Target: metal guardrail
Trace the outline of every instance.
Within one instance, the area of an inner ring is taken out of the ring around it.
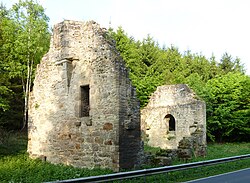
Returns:
[[[181,170],[203,166],[207,166],[217,164],[234,161],[242,159],[245,159],[250,158],[250,154],[246,154],[246,155],[235,156],[231,157],[216,159],[204,161],[189,163],[177,165],[160,167],[158,168],[154,168],[139,170],[132,171],[126,172],[122,172],[111,174],[96,176],[95,176],[80,178],[65,180],[49,182],[47,183],[88,183],[93,182],[97,183],[102,182],[107,182],[111,181],[129,179],[133,178],[142,177],[158,174],[167,173],[169,172]]]

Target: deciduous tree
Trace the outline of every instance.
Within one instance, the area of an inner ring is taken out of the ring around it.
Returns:
[[[214,138],[220,141],[232,141],[249,140],[250,130],[250,77],[245,75],[241,73],[235,73],[229,72],[228,74],[218,77],[212,79],[208,81],[204,89],[203,97],[206,101],[207,107],[207,124],[208,134],[212,139]]]
[[[8,73],[9,77],[12,78],[19,83],[19,79],[21,81],[24,95],[24,111],[23,128],[25,128],[27,122],[28,108],[29,94],[31,90],[32,82],[33,77],[34,79],[34,73],[35,67],[39,62],[44,53],[48,50],[49,44],[50,35],[48,27],[48,17],[45,15],[43,7],[32,0],[19,0],[19,2],[13,5],[12,9],[8,14],[8,18],[5,18],[2,24],[2,30],[3,41],[2,50],[5,55],[2,55],[3,61],[6,66],[4,67]]]

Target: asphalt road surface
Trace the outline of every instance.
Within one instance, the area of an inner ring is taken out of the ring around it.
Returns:
[[[205,178],[195,180],[191,181],[188,181],[188,183],[250,183],[250,168],[246,168],[248,169],[245,169],[237,171],[224,174],[222,174]]]

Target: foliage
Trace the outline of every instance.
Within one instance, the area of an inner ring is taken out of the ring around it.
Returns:
[[[37,182],[42,182],[76,178],[104,174],[112,173],[111,170],[94,169],[92,170],[76,168],[70,166],[60,165],[55,165],[37,160],[30,159],[27,154],[19,154],[19,155],[5,157],[0,160],[1,164],[0,171],[0,176],[1,182],[31,182],[29,183]]]
[[[224,53],[220,61],[219,65],[218,65],[220,69],[221,69],[224,74],[234,71],[237,72],[243,72],[244,70],[243,66],[240,64],[240,60],[239,58],[233,59],[232,56],[227,53]]]
[[[230,72],[225,75],[214,78],[208,81],[205,86],[204,91],[203,97],[207,104],[207,127],[209,136],[216,139],[220,141],[247,141],[250,134],[250,77],[239,73],[234,73]]]
[[[11,94],[11,90],[10,90],[5,86],[1,85],[3,86],[0,86],[0,95],[1,93],[0,98],[0,108],[4,111],[8,110],[9,108],[9,102],[8,97],[10,92]]]
[[[153,147],[146,144],[144,144],[144,151],[151,154],[155,155],[161,151],[162,149],[159,147]]]
[[[23,111],[24,115],[24,127],[27,120],[28,100],[29,93],[32,85],[32,80],[34,77],[34,71],[44,53],[48,50],[50,35],[48,27],[48,18],[44,13],[43,7],[32,0],[20,0],[18,3],[14,4],[12,8],[8,10],[3,6],[1,6],[0,37],[1,44],[0,47],[1,52],[0,59],[0,75],[2,79],[0,81],[1,85],[0,91],[1,95],[0,100],[0,125],[10,128],[14,128],[20,125],[21,120],[19,111]],[[15,114],[16,120],[10,120],[7,118],[11,118],[14,116],[8,114]],[[20,108],[16,109],[16,102]]]
[[[91,170],[87,169],[75,168],[70,166],[60,165],[54,165],[50,163],[35,159],[30,159],[26,153],[27,139],[27,135],[24,133],[18,133],[4,132],[5,136],[5,140],[3,144],[0,143],[0,178],[1,182],[32,182],[44,182],[48,181],[75,178],[105,174],[112,173],[112,171],[107,169],[95,169]],[[1,132],[0,138],[2,134]]]
[[[75,168],[70,166],[60,165],[55,165],[45,162],[38,160],[30,159],[26,152],[27,138],[26,134],[22,133],[15,133],[5,132],[6,134],[5,138],[7,138],[3,144],[0,144],[0,178],[1,182],[25,182],[29,183],[38,182],[52,181],[76,178],[90,176],[108,174],[113,172],[111,170],[103,169],[95,169],[91,170],[87,169]],[[147,177],[147,181],[152,179],[152,183],[159,179],[159,183],[167,178],[170,182],[179,182],[222,173],[249,167],[249,159],[240,161],[213,166],[205,167],[201,168],[182,171],[173,172],[167,175],[161,174],[155,177]],[[196,158],[191,160],[191,162],[198,161],[220,158],[250,153],[250,143],[232,143],[218,144],[214,143],[212,144],[208,144],[208,156],[205,158]],[[160,149],[156,148],[146,147],[145,151],[148,151],[157,153]],[[175,164],[180,164],[185,162],[180,161],[176,161]],[[140,180],[135,179],[132,183]],[[123,180],[124,183],[128,181]]]
[[[195,54],[188,50],[182,53],[175,46],[165,47],[161,48],[157,42],[149,35],[142,40],[136,40],[132,37],[129,37],[121,27],[115,31],[110,28],[108,36],[116,41],[116,46],[130,71],[130,78],[137,91],[138,98],[140,99],[141,107],[146,106],[152,93],[154,92],[157,86],[168,84],[187,83],[207,104],[207,118],[208,124],[207,128],[208,132],[207,134],[210,140],[223,141],[250,141],[246,138],[249,133],[249,78],[244,73],[244,68],[241,63],[239,58],[234,58],[226,52],[219,61],[212,55],[209,59],[201,54]],[[34,76],[36,66],[39,62],[44,53],[48,50],[50,35],[48,27],[48,17],[45,15],[43,7],[32,0],[21,0],[9,10],[5,8],[1,3],[0,8],[0,126],[10,129],[16,129],[20,127],[23,112],[24,116],[24,125],[26,124],[28,107],[28,98]]]
[[[207,134],[210,140],[223,141],[248,141],[247,136],[249,133],[249,96],[249,78],[244,73],[244,68],[240,62],[239,58],[235,59],[226,52],[218,62],[212,54],[210,60],[200,54],[194,54],[189,50],[181,54],[175,46],[160,48],[158,44],[149,36],[141,41],[135,41],[134,38],[129,38],[121,27],[115,32],[110,30],[111,37],[115,39],[117,48],[130,70],[130,77],[137,90],[137,94],[141,103],[141,107],[145,107],[151,95],[155,90],[157,86],[168,84],[186,83],[196,92],[199,97],[206,101],[207,107],[207,118],[208,124],[207,128],[208,132]]]
[[[250,167],[250,159],[244,159],[246,160],[241,160],[233,162],[225,163],[217,165],[208,166],[189,169],[186,170],[176,171],[166,174],[160,174],[155,176],[151,176],[147,177],[146,181],[159,182],[163,182],[167,180],[167,182],[185,182],[189,180],[192,180],[210,176],[224,173],[238,170]],[[178,165],[179,164],[195,162],[215,159],[228,157],[246,154],[250,154],[250,143],[209,143],[207,147],[207,157],[193,157],[193,159],[187,161],[175,159],[172,164]],[[152,147],[148,146],[144,146],[145,152],[149,152],[154,155],[161,153],[162,149]],[[140,180],[134,180],[133,183]],[[150,167],[145,167],[148,168]]]
[[[3,60],[3,52],[2,47],[4,40],[3,42],[2,29],[2,25],[6,16],[8,13],[7,9],[1,4],[0,7],[0,111],[5,111],[9,109],[9,104],[8,93],[12,91],[6,86],[9,86],[9,83],[7,77],[5,73],[5,64]]]

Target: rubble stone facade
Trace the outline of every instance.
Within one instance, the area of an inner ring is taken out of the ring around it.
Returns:
[[[148,145],[155,147],[159,147],[163,149],[174,149],[179,151],[185,157],[188,148],[188,152],[193,152],[198,156],[204,156],[206,153],[206,109],[205,102],[201,100],[191,91],[187,85],[183,84],[179,84],[177,85],[171,85],[159,86],[156,91],[152,95],[148,104],[141,112],[141,122],[144,139],[147,141]],[[183,143],[188,141],[184,139],[188,139],[189,144]]]
[[[94,22],[65,21],[54,26],[49,52],[43,57],[41,62],[37,68],[33,90],[30,97],[29,109],[28,140],[28,151],[31,157],[41,157],[52,163],[61,163],[78,167],[95,168],[93,167],[110,168],[117,171],[122,168],[132,168],[140,163],[141,144],[140,112],[139,101],[137,100],[135,88],[131,84],[124,62],[115,48],[114,41],[109,38],[107,31]]]

